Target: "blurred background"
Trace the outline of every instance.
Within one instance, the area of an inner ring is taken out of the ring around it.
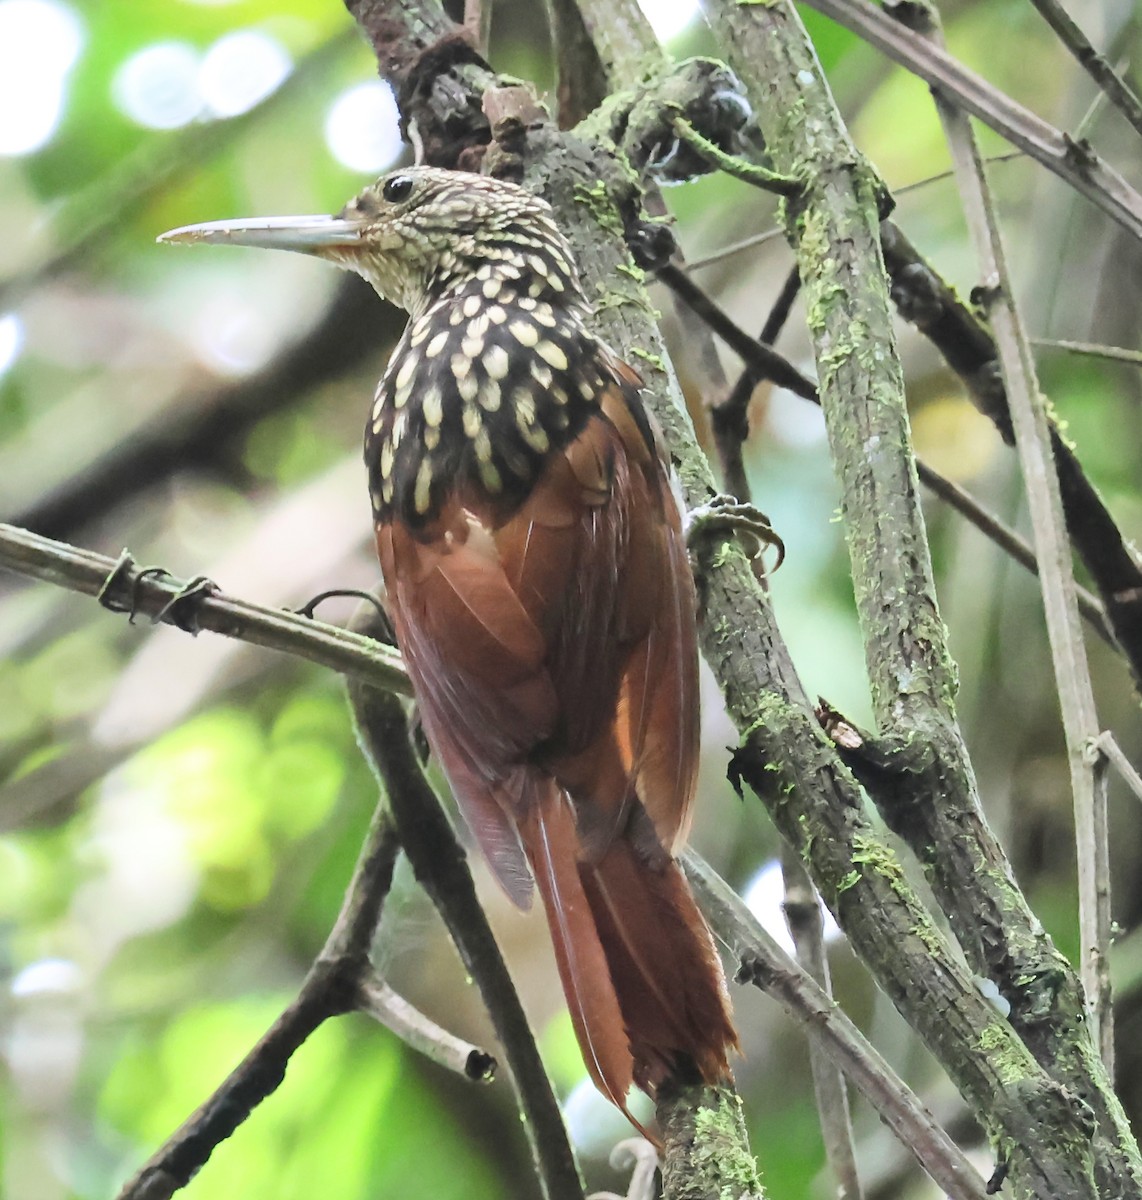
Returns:
[[[222,217],[334,211],[378,173],[405,160],[393,99],[342,6],[332,0],[0,0],[0,519],[107,553],[215,579],[227,591],[268,605],[299,606],[319,590],[376,583],[360,439],[371,391],[404,320],[360,283],[315,260],[237,249],[156,247],[155,234],[177,225]],[[331,924],[377,795],[355,745],[340,680],[327,672],[219,638],[129,624],[86,599],[0,575],[0,1192],[11,1200],[107,1197],[224,1076],[288,1001]],[[283,1085],[190,1184],[187,1197],[536,1196],[508,1084],[469,1085],[427,1064],[362,1017],[327,1023],[298,1054]],[[960,707],[988,811],[1043,922],[1073,958],[1078,926],[1068,776],[1036,583],[936,503],[928,509],[941,605],[961,671]],[[765,385],[753,398],[747,463],[756,499],[784,538],[789,557],[772,582],[777,613],[807,687],[859,722],[871,720],[833,479],[820,414],[797,398]],[[1140,346],[1142,251],[1119,229],[1047,173],[1017,157],[991,167],[1026,322],[1036,338]],[[965,295],[977,281],[939,127],[924,86],[836,27],[804,13],[853,136],[898,196],[897,220],[913,242]],[[972,0],[943,7],[951,51],[1054,124],[1086,135],[1140,186],[1138,145],[1024,0]],[[773,1200],[829,1195],[803,1039],[771,1001],[735,989],[745,1054],[738,1074],[765,1180]],[[758,329],[793,262],[780,236],[737,246],[775,228],[774,204],[742,183],[713,176],[666,193],[693,276],[748,328]],[[1043,386],[1128,536],[1142,534],[1142,396],[1137,368],[1045,346],[1038,351]],[[542,919],[518,914],[480,871],[483,892],[558,1085],[592,1186],[618,1186],[605,1155],[629,1130],[587,1085],[559,994]],[[1027,527],[1015,460],[926,343],[900,327],[918,451],[1017,526]],[[728,748],[737,738],[708,685],[696,844],[783,937],[776,838],[755,798],[738,801],[724,780]],[[446,1028],[488,1045],[489,1026],[433,911],[403,872],[386,910],[377,956],[390,982]],[[1133,1115],[1142,1114],[1142,808],[1111,782],[1121,1092]],[[831,958],[839,998],[886,1056],[970,1147],[978,1137],[953,1091],[838,938]],[[489,55],[496,68],[554,87],[542,5],[497,0]],[[869,1197],[934,1196],[867,1106],[854,1101],[856,1129]],[[1142,725],[1123,662],[1090,638],[1101,719],[1137,762]],[[1128,0],[1074,6],[1087,34],[1117,64],[1139,59],[1142,17]],[[647,14],[675,56],[716,51],[689,0],[642,0]],[[700,413],[709,376],[668,294],[655,294],[692,409]],[[796,307],[779,347],[811,373],[802,312]],[[330,601],[320,615],[344,621],[351,604]],[[1009,149],[984,132],[989,155]]]

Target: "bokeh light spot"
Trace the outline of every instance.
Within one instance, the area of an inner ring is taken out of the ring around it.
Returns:
[[[277,40],[263,33],[252,30],[241,30],[222,37],[206,52],[198,73],[198,86],[201,99],[213,116],[230,117],[248,111],[279,87],[292,70],[290,55]]]
[[[23,344],[23,325],[19,317],[14,312],[0,316],[0,375],[2,375],[14,364],[18,357]]]
[[[332,105],[325,126],[325,137],[331,153],[344,166],[363,173],[379,173],[394,163],[401,154],[403,144],[399,133],[399,115],[392,91],[385,83],[375,81],[356,86],[343,93]]]
[[[694,19],[698,11],[698,0],[638,0],[640,7],[650,23],[658,40],[666,41],[676,36],[685,30]]]
[[[115,104],[130,118],[140,125],[154,129],[175,129],[190,123],[204,108],[199,86],[199,58],[193,47],[183,42],[163,42],[150,45],[129,58],[116,73],[112,87]]]
[[[776,858],[764,864],[747,886],[743,894],[743,900],[752,914],[776,942],[791,955],[796,952],[784,914],[783,906],[785,895],[783,874],[780,863]],[[825,941],[835,940],[842,935],[832,916],[827,910],[823,910],[823,934]]]
[[[0,5],[0,155],[14,156],[32,153],[47,143],[54,133],[63,111],[67,76],[79,56],[83,40],[83,32],[79,20],[71,9],[52,0],[1,0]]]

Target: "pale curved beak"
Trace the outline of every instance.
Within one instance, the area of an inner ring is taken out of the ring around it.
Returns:
[[[339,247],[354,247],[360,244],[364,228],[363,223],[339,217],[317,216],[246,218],[201,223],[178,228],[158,235],[157,242],[167,244],[174,243],[189,244],[196,243],[227,244],[319,254],[328,249]]]

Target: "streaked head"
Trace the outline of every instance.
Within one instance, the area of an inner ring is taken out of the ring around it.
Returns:
[[[482,278],[519,281],[519,290],[560,297],[563,302],[582,302],[570,248],[554,221],[549,204],[521,187],[489,177],[425,167],[403,169],[383,177],[352,200],[337,215],[228,220],[183,227],[160,235],[159,242],[208,242],[291,250],[325,258],[362,275],[386,298],[411,312],[484,271]]]

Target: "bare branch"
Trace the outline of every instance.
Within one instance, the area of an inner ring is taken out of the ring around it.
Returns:
[[[865,0],[809,0],[812,7],[857,34],[953,100],[1081,193],[1136,237],[1142,237],[1142,196],[1084,142],[1077,142],[1044,121],[942,51]]]
[[[1142,103],[1126,82],[1094,47],[1078,25],[1057,0],[1030,0],[1033,5],[1079,64],[1095,82],[1109,101],[1133,127],[1136,133],[1142,135]]]
[[[1008,272],[1004,247],[975,136],[966,115],[938,89],[932,92],[949,144],[970,230],[985,283],[984,293],[996,344],[1030,511],[1046,617],[1070,765],[1078,856],[1080,927],[1083,949],[1081,976],[1095,1022],[1095,1033],[1109,1077],[1113,1077],[1113,1018],[1108,957],[1111,924],[1108,833],[1105,780],[1098,780],[1084,748],[1099,732],[1090,673],[1081,634],[1068,539],[1057,470],[1052,453],[1052,431]],[[929,36],[938,45],[941,36],[935,28]]]
[[[197,628],[299,656],[340,672],[356,674],[377,686],[409,696],[412,692],[398,654],[387,646],[351,632],[283,610],[272,609],[218,593],[194,597],[193,612]],[[120,560],[57,542],[0,522],[0,568],[99,598],[110,611],[155,618],[165,610],[164,623],[179,625],[170,604],[186,594],[187,584],[164,572],[160,575],[138,568],[126,553]]]

